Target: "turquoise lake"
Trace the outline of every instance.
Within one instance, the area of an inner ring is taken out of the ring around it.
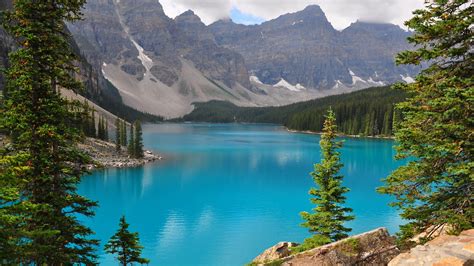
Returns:
[[[151,265],[242,265],[249,262],[265,249],[281,241],[301,241],[309,235],[305,228],[299,227],[302,221],[299,215],[300,211],[310,211],[312,207],[307,191],[314,184],[309,174],[320,159],[319,136],[315,135],[289,133],[283,127],[270,125],[210,124],[160,124],[144,126],[144,141],[146,148],[165,156],[165,160],[138,168],[100,170],[84,178],[79,188],[80,193],[99,202],[95,218],[84,220],[95,232],[102,245],[99,251],[101,265],[118,265],[113,257],[103,253],[102,246],[116,230],[120,216],[124,214],[131,225],[131,230],[139,232],[141,244],[145,246],[143,255],[151,260]],[[396,210],[388,206],[390,198],[376,193],[375,188],[382,185],[381,179],[403,163],[394,160],[393,140],[345,138],[342,153],[344,184],[352,190],[347,195],[347,205],[353,208],[356,219],[348,224],[355,234],[384,226],[392,233],[396,232],[401,221]]]

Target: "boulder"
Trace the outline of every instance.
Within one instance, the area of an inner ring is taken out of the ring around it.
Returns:
[[[297,265],[301,266],[326,265],[386,265],[392,259],[400,253],[395,244],[395,238],[389,235],[387,229],[383,228],[378,229],[354,236],[307,251],[288,257],[282,265],[292,266]]]
[[[298,244],[290,242],[279,242],[279,243],[271,247],[266,250],[261,254],[255,258],[252,262],[258,264],[262,264],[289,256],[291,253],[290,248],[298,246]]]
[[[385,265],[400,253],[395,244],[395,238],[389,235],[387,229],[383,228],[378,229],[354,236],[332,243],[306,251],[297,254],[291,255],[288,248],[291,247],[288,242],[282,242],[268,249],[256,258],[252,263],[264,265],[269,262],[276,260],[280,260],[281,265],[292,266],[337,265]]]
[[[388,266],[423,265],[450,266],[470,266],[474,265],[474,228],[463,232],[458,236],[442,234],[425,244],[416,246],[407,252],[399,255],[389,262]]]

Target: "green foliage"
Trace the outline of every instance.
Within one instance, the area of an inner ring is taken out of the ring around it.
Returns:
[[[340,154],[337,150],[342,146],[342,143],[336,140],[337,127],[335,113],[329,108],[324,125],[323,132],[320,143],[322,155],[322,159],[320,163],[315,165],[311,176],[318,187],[310,189],[309,193],[312,197],[311,202],[316,205],[312,213],[304,212],[300,213],[305,222],[301,225],[308,228],[311,233],[314,233],[332,241],[336,241],[347,237],[346,233],[352,230],[343,226],[344,222],[353,220],[355,216],[347,215],[353,209],[343,206],[346,199],[344,195],[350,190],[342,185],[343,176],[338,173],[343,166],[340,160]]]
[[[97,134],[97,138],[106,141],[108,141],[108,123],[105,117],[100,115],[99,120]]]
[[[98,241],[88,239],[93,232],[79,222],[78,216],[92,216],[95,203],[77,194],[77,185],[85,170],[80,166],[90,162],[89,158],[76,149],[76,144],[80,138],[80,132],[70,124],[77,115],[70,111],[70,102],[62,98],[60,92],[62,88],[80,91],[80,84],[71,76],[76,69],[72,63],[74,58],[66,38],[64,21],[71,21],[79,19],[82,0],[37,2],[25,0],[16,0],[14,2],[15,12],[4,13],[6,31],[17,38],[19,50],[10,54],[10,66],[6,74],[8,92],[2,105],[0,126],[11,136],[11,145],[1,153],[0,164],[1,181],[0,192],[0,234],[5,234],[1,241],[0,261],[5,264],[44,265],[81,264],[94,264],[96,256],[93,251]]]
[[[130,127],[130,137],[128,145],[128,154],[133,158],[143,158],[144,156],[143,146],[141,122],[137,119]]]
[[[273,261],[262,263],[264,264],[260,263],[252,262],[245,265],[248,266],[257,266],[261,265],[266,266],[279,266],[283,264],[284,262],[284,260],[282,259],[278,259]]]
[[[129,225],[126,221],[124,216],[122,216],[119,224],[119,228],[115,234],[113,235],[105,246],[105,251],[112,254],[117,254],[117,258],[122,265],[126,266],[135,262],[142,264],[148,264],[150,261],[147,259],[141,257],[141,253],[143,248],[139,243],[139,237],[137,232],[133,233],[128,230]]]
[[[337,247],[338,250],[344,253],[349,256],[355,256],[360,253],[361,249],[360,243],[358,239],[353,238],[349,238],[347,239],[342,241]]]
[[[143,158],[144,154],[143,147],[142,130],[141,123],[138,119],[134,124],[135,134],[133,149],[133,157],[138,158]]]
[[[320,132],[325,118],[326,110],[330,107],[334,110],[337,115],[337,125],[341,133],[352,135],[361,135],[374,136],[383,135],[388,136],[392,135],[392,128],[395,104],[405,99],[406,95],[401,91],[397,90],[393,90],[388,87],[377,87],[347,94],[331,96],[306,102],[297,103],[280,107],[265,107],[261,108],[251,107],[238,107],[230,103],[225,102],[213,101],[206,103],[196,103],[194,111],[181,119],[185,121],[210,122],[223,122],[227,123],[234,122],[269,123],[282,124],[291,129],[295,130]]]
[[[120,123],[120,140],[121,146],[122,146],[126,147],[128,142],[127,137],[127,122],[123,120],[121,120]]]
[[[121,137],[120,128],[120,119],[117,117],[115,121],[115,143],[116,151],[119,152],[120,152],[121,148],[120,135]]]
[[[473,108],[474,90],[473,81],[474,65],[472,48],[474,12],[474,4],[467,0],[437,0],[428,2],[426,9],[414,11],[414,17],[405,24],[416,32],[409,38],[410,42],[416,45],[417,49],[403,52],[397,56],[397,63],[418,65],[425,61],[431,64],[416,79],[416,83],[396,85],[401,89],[406,91],[411,97],[396,107],[404,114],[396,133],[398,158],[414,158],[409,163],[400,167],[385,179],[386,187],[378,188],[380,192],[393,195],[397,200],[392,204],[402,211],[401,216],[409,222],[400,228],[400,242],[407,244],[411,237],[421,232],[435,230],[438,226],[446,224],[453,226],[456,232],[473,227],[474,216],[473,199],[474,192],[473,145],[474,119]]]
[[[128,144],[127,151],[130,156],[133,156],[135,151],[135,147],[134,128],[134,124],[131,124],[130,127],[130,136]]]
[[[294,254],[309,250],[317,247],[333,242],[328,237],[321,235],[313,235],[313,236],[306,238],[302,244],[291,249],[291,252]]]

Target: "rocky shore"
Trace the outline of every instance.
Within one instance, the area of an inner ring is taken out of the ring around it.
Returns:
[[[407,266],[415,265],[426,266],[470,266],[474,265],[474,229],[464,231],[459,236],[448,235],[446,231],[441,232],[432,240],[423,245],[419,245],[405,252],[400,251],[395,244],[395,238],[389,235],[388,231],[384,228],[379,228],[372,231],[357,235],[332,243],[299,253],[293,254],[290,249],[298,245],[297,243],[285,242],[281,242],[265,251],[254,259],[248,266],[274,266],[278,265],[293,266],[336,265],[374,265]]]
[[[83,143],[79,143],[79,148],[89,155],[93,159],[94,163],[86,166],[90,170],[98,168],[118,168],[135,167],[163,159],[163,157],[152,152],[147,150],[144,153],[144,158],[139,159],[131,158],[129,157],[125,148],[123,146],[120,152],[116,151],[116,148],[114,143],[104,141],[92,138],[86,138]]]

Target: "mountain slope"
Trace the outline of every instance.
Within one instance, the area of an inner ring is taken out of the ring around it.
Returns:
[[[142,111],[170,118],[183,116],[193,110],[193,103],[215,100],[228,101],[240,106],[278,106],[325,96],[353,91],[372,86],[380,86],[404,79],[408,82],[417,70],[407,67],[395,67],[392,57],[399,51],[410,48],[405,39],[410,34],[396,26],[387,24],[355,23],[342,32],[334,29],[319,6],[310,6],[299,12],[284,15],[260,25],[249,26],[239,25],[229,21],[219,21],[207,27],[191,10],[186,12],[173,19],[166,16],[160,3],[156,0],[89,0],[84,9],[84,20],[68,25],[83,55],[118,91],[125,104]]]
[[[389,84],[402,79],[401,74],[405,77],[412,76],[417,73],[417,69],[406,67],[397,67],[394,63],[394,55],[400,51],[411,48],[405,40],[411,34],[394,25],[356,22],[341,32],[334,29],[319,6],[312,5],[299,12],[284,15],[260,25],[246,26],[236,24],[231,21],[219,21],[211,25],[210,28],[219,44],[239,52],[243,55],[250,70],[262,82],[268,84],[275,84],[283,80],[291,84],[299,84],[307,88],[326,89],[344,86],[357,88]]]
[[[136,119],[140,119],[144,121],[156,121],[162,118],[140,112],[130,107],[123,104],[121,96],[115,87],[103,76],[101,71],[89,62],[94,62],[94,57],[90,57],[89,60],[83,56],[83,51],[78,46],[75,39],[71,38],[70,43],[73,51],[78,57],[75,63],[78,68],[78,72],[75,77],[82,82],[84,86],[84,90],[78,92],[96,106],[100,106],[104,108],[108,111],[123,118],[131,121]],[[16,48],[14,39],[0,26],[0,67],[8,67],[8,54]],[[0,12],[12,8],[12,0],[0,1]],[[0,71],[0,92],[4,87],[4,77]],[[98,113],[104,113],[99,110],[103,109],[98,107]],[[76,97],[81,97],[77,95]]]
[[[85,20],[68,26],[69,27],[87,58],[94,58],[96,67],[101,68],[105,76],[118,88],[125,103],[146,112],[172,117],[189,113],[192,109],[191,102],[216,99],[227,100],[244,105],[253,104],[251,99],[263,93],[259,90],[253,90],[249,80],[248,72],[241,55],[235,52],[217,45],[208,29],[193,12],[187,12],[173,20],[165,15],[161,6],[157,1],[145,0],[141,1],[125,0],[118,1],[106,0],[90,0],[84,10]]]

